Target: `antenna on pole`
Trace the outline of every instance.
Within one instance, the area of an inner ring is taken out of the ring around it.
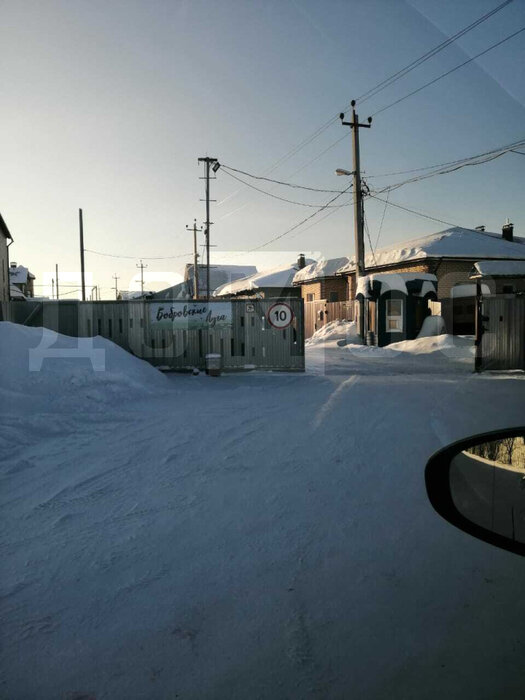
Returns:
[[[144,292],[143,270],[149,266],[144,264],[143,263],[141,259],[139,264],[136,265],[137,268],[140,268],[141,272],[141,296],[143,296]]]
[[[115,298],[117,301],[118,297],[118,293],[117,280],[121,278],[115,274],[113,275],[113,279],[115,280],[115,287],[114,285],[115,293]]]

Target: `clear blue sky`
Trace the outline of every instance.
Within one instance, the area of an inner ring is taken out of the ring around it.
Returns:
[[[40,285],[53,273],[56,262],[72,284],[78,269],[78,207],[84,209],[86,249],[137,257],[135,261],[86,254],[87,270],[110,297],[113,273],[120,275],[119,288],[130,288],[139,257],[185,254],[191,251],[191,238],[184,225],[205,219],[199,155],[214,155],[227,164],[259,175],[360,94],[499,4],[499,0],[325,0],[63,0],[3,0],[0,25],[2,104],[0,208],[15,239],[10,257],[33,270]],[[361,133],[362,167],[370,175],[425,166],[479,153],[525,137],[525,32],[419,94],[377,116],[371,129]],[[280,202],[242,187],[220,170],[212,186],[214,260],[265,266],[293,258],[300,251],[318,251],[329,257],[353,254],[352,207],[341,208],[327,218],[270,246],[271,255],[232,256],[225,253],[254,247],[283,232],[314,210]],[[509,154],[491,163],[410,185],[391,194],[392,201],[467,227],[483,224],[497,232],[508,215],[514,222],[516,233],[525,235],[524,156]],[[361,106],[361,119],[525,25],[525,0],[516,1],[400,81]],[[345,133],[337,122],[272,173],[272,177],[328,189],[340,188],[344,181],[333,174],[336,167],[351,168],[350,138],[345,139],[305,168],[301,167]],[[444,226],[388,207],[379,245],[441,230]],[[190,258],[148,262],[148,272],[171,279]],[[331,195],[278,188],[274,193],[300,201],[323,204]],[[366,213],[374,242],[384,206],[369,200]],[[395,177],[371,182],[386,184]],[[149,287],[166,286],[152,281]]]

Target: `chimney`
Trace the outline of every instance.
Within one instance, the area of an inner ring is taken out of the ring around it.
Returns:
[[[513,242],[513,224],[509,222],[508,218],[507,221],[503,227],[502,228],[502,238],[507,241],[512,242]]]
[[[306,266],[305,258],[305,255],[303,254],[299,254],[297,261],[297,265],[300,270]]]
[[[485,225],[479,225],[481,226],[476,226],[475,229],[476,231],[485,232]]]

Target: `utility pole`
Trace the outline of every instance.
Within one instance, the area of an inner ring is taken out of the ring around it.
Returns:
[[[83,227],[83,214],[82,209],[79,209],[79,218],[80,240],[80,250],[81,272],[82,301],[86,301],[85,288],[85,277],[84,254],[84,250]]]
[[[210,169],[213,169],[214,174],[219,169],[220,165],[216,158],[206,157],[198,158],[198,162],[203,162],[205,165],[205,177],[199,179],[206,179],[206,185],[205,197],[206,207],[205,236],[206,244],[206,300],[209,301],[210,295],[210,225],[213,225],[210,221]]]
[[[353,181],[354,203],[354,227],[356,271],[355,276],[355,287],[357,293],[357,286],[359,277],[365,276],[364,234],[364,216],[363,197],[361,181],[360,164],[359,128],[370,128],[373,117],[368,117],[368,124],[360,124],[358,116],[355,110],[356,100],[351,100],[352,112],[352,121],[348,122],[344,121],[344,113],[340,113],[340,118],[343,125],[351,126],[352,132],[353,158]],[[359,325],[358,332],[363,343],[365,342],[364,298],[359,301]]]
[[[52,300],[55,296],[55,290],[54,292],[55,285],[55,281],[52,277],[52,298],[51,296]]]
[[[118,293],[117,280],[121,278],[115,274],[113,275],[113,279],[115,280],[115,287],[114,285],[115,293],[115,300],[119,299],[118,298]]]
[[[194,219],[194,223],[192,227],[186,226],[186,230],[193,230],[194,238],[193,236],[194,250],[194,282],[193,297],[196,301],[199,297],[199,283],[198,260],[199,256],[197,250],[197,231],[202,231],[202,228],[197,228],[196,219]]]
[[[56,281],[56,298],[58,301],[59,297],[59,285],[58,268],[58,264],[56,264],[56,273],[55,277]]]
[[[141,272],[141,293],[142,297],[144,293],[144,289],[143,272],[144,268],[147,268],[147,265],[144,265],[141,259],[140,264],[136,265],[137,268],[140,268]]]

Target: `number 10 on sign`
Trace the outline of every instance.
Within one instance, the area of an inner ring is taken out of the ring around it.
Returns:
[[[288,304],[282,302],[271,305],[267,313],[267,317],[269,322],[274,328],[282,330],[290,326],[294,318],[293,312],[291,308]]]

